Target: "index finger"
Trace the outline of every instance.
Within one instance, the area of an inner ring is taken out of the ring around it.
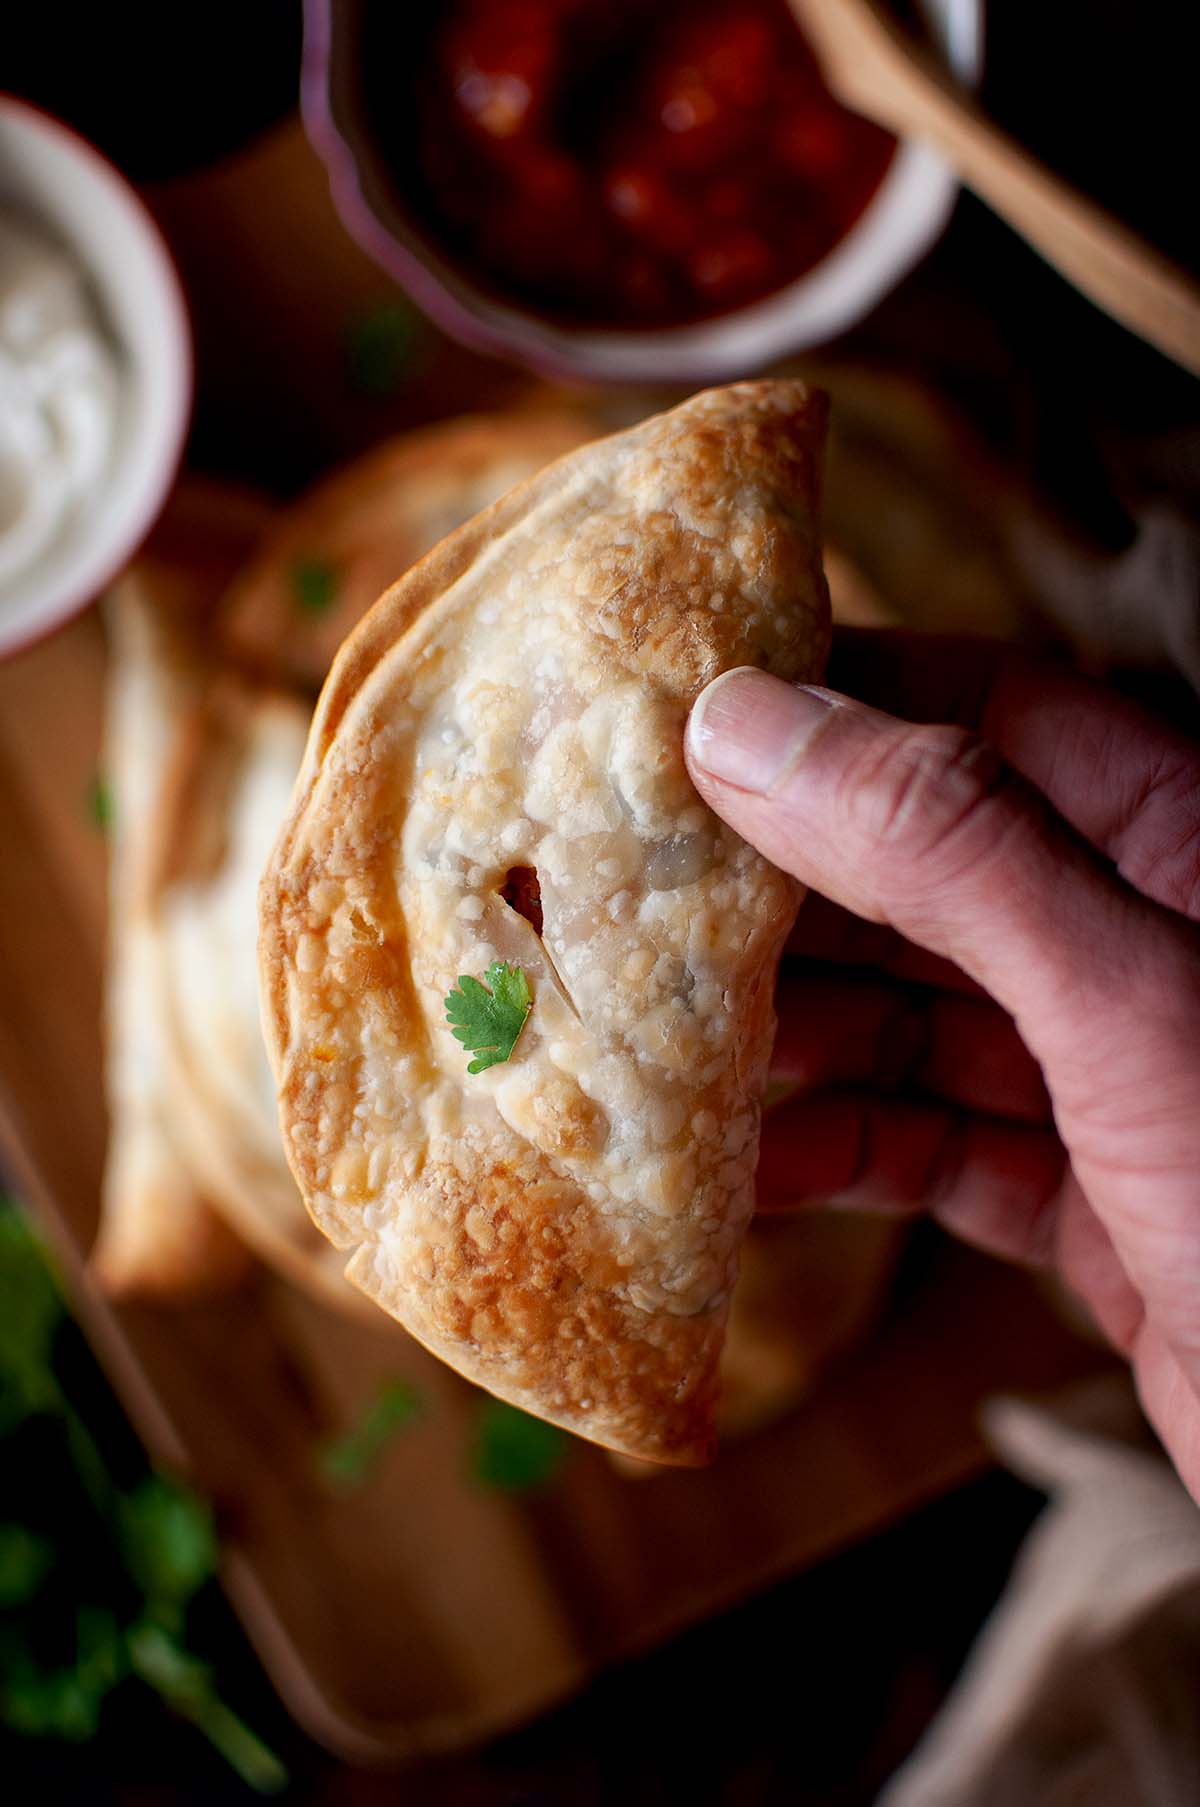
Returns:
[[[828,682],[847,693],[917,723],[951,723],[972,729],[992,745],[1145,896],[1194,919],[1200,919],[1200,745],[1129,700],[1048,659],[990,640],[927,635],[905,630],[844,629],[836,637]]]

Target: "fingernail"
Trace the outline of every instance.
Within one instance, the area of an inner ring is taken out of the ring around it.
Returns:
[[[834,705],[832,699],[820,690],[794,686],[748,666],[721,675],[704,690],[692,709],[687,729],[687,750],[692,762],[715,778],[747,792],[761,794],[772,790],[798,762],[814,729]]]

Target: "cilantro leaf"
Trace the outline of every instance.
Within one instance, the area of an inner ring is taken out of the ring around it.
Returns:
[[[83,1743],[94,1737],[98,1729],[101,1703],[107,1690],[89,1686],[75,1670],[58,1669],[47,1672],[34,1671],[18,1676],[6,1676],[0,1688],[0,1719],[13,1730],[30,1737],[53,1738],[72,1743]]]
[[[423,336],[423,324],[417,310],[403,298],[395,297],[374,304],[349,323],[345,336],[347,374],[351,388],[361,394],[378,398],[394,393],[419,361]]]
[[[23,1525],[15,1523],[0,1524],[0,1608],[10,1608],[27,1603],[33,1598],[53,1566],[54,1558],[53,1545]]]
[[[306,615],[318,616],[327,612],[335,601],[337,590],[337,573],[328,561],[310,558],[298,560],[291,568],[290,577],[292,596],[296,608]]]
[[[99,1701],[129,1672],[130,1663],[125,1634],[113,1612],[103,1607],[87,1605],[80,1607],[76,1615],[76,1679],[84,1690]]]
[[[558,1427],[536,1418],[503,1401],[488,1397],[482,1402],[477,1425],[473,1468],[476,1480],[483,1486],[500,1491],[527,1492],[544,1485],[553,1478],[565,1456],[568,1445],[567,1435]]]
[[[321,1452],[321,1467],[326,1479],[340,1487],[352,1487],[365,1479],[387,1443],[398,1431],[419,1418],[424,1408],[422,1399],[415,1389],[403,1381],[393,1381],[385,1384],[369,1404],[356,1425],[343,1437],[326,1445]]]
[[[107,834],[113,825],[115,807],[112,789],[104,773],[98,769],[88,784],[85,801],[87,816],[93,827],[101,834]]]
[[[171,1707],[191,1720],[251,1788],[278,1793],[288,1779],[277,1757],[221,1700],[209,1667],[189,1652],[182,1640],[188,1603],[216,1569],[216,1547],[209,1509],[185,1489],[153,1475],[128,1492],[112,1477],[102,1452],[57,1374],[58,1332],[66,1317],[65,1302],[46,1249],[17,1209],[0,1196],[0,1438],[34,1414],[49,1414],[57,1424],[60,1444],[73,1476],[123,1560],[121,1586],[133,1580],[142,1596],[139,1616],[131,1627],[104,1604],[76,1606],[73,1666],[44,1658],[39,1626],[47,1614],[53,1621],[61,1588],[54,1544],[19,1523],[0,1523],[0,1723],[24,1735],[81,1742],[97,1734],[106,1696],[133,1671]]]
[[[0,1429],[7,1428],[38,1412],[58,1409],[61,1395],[52,1364],[54,1338],[65,1314],[61,1296],[38,1240],[18,1212],[0,1203]]]
[[[127,1564],[148,1597],[166,1602],[184,1603],[217,1569],[217,1549],[210,1511],[200,1499],[158,1475],[152,1475],[120,1502],[120,1519]]]
[[[444,999],[447,1019],[453,1035],[477,1057],[468,1064],[468,1073],[476,1074],[510,1059],[532,1005],[532,994],[524,971],[518,966],[497,962],[489,966],[484,976],[486,983],[469,976],[460,976],[456,987]]]

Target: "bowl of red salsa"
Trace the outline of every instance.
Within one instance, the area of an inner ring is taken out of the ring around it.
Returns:
[[[833,336],[854,322],[908,271],[938,235],[954,202],[954,178],[928,148],[895,139],[834,101],[785,0],[449,0],[405,7],[390,0],[307,0],[303,103],[308,131],[328,167],[335,200],[350,230],[431,316],[462,341],[552,372],[601,379],[716,380]],[[981,42],[981,0],[898,0],[965,81],[977,79]]]

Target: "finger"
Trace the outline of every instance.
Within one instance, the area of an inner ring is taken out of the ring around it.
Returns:
[[[772,1078],[809,1087],[834,1083],[859,1083],[881,1088],[915,1087],[969,1108],[1035,1122],[1049,1120],[1049,1102],[1041,1072],[1023,1044],[1010,1017],[987,998],[966,997],[857,977],[800,972],[784,973],[776,997],[779,1024],[771,1066]]]
[[[1125,878],[1147,896],[1194,919],[1200,919],[1200,746],[1131,701],[1049,661],[987,640],[943,638],[898,631],[847,630],[838,635],[829,676],[838,688],[916,722],[954,723],[977,731],[1035,786],[1084,837],[1111,859]]]
[[[855,914],[889,926],[969,973],[1014,1016],[1032,1052],[1066,1090],[1086,1104],[1136,1079],[1156,1091],[1166,1050],[1161,1034],[1145,1035],[1146,1024],[1165,1029],[1188,1050],[1187,1072],[1195,1069],[1194,1010],[1200,991],[1200,943],[1191,930],[1109,877],[1072,833],[990,748],[959,729],[911,726],[822,690],[791,688],[759,671],[728,672],[704,692],[689,722],[687,748],[691,776],[715,810],[773,861]]]
[[[1175,1349],[1153,1324],[1147,1322],[1138,1334],[1133,1347],[1133,1365],[1142,1404],[1193,1497],[1200,1502],[1200,1398]]]
[[[1064,1179],[1055,1232],[1055,1263],[1066,1285],[1085,1302],[1103,1335],[1128,1356],[1145,1317],[1142,1299],[1129,1280],[1108,1233],[1087,1200],[1073,1173],[1069,1172]]]
[[[721,677],[703,694],[688,726],[688,757],[694,780],[714,809],[771,859],[859,915],[891,926],[971,973],[1014,1017],[1023,1039],[1047,1076],[1060,1132],[1081,1185],[1108,1231],[1123,1267],[1194,1382],[1200,1383],[1200,1246],[1195,1134],[1200,1085],[1200,938],[1192,925],[1138,896],[1098,863],[1061,820],[990,749],[958,728],[912,727],[825,692],[792,689],[761,673],[742,671]]]
[[[890,1098],[858,1089],[811,1092],[777,1107],[765,1121],[758,1179],[759,1209],[780,1211],[820,1200],[839,1207],[902,1213],[928,1211],[967,1242],[1008,1258],[1040,1262],[1049,1259],[1065,1155],[1056,1137],[1048,1130],[966,1115],[939,1103]]]
[[[814,892],[804,902],[786,946],[785,957],[799,957],[836,964],[882,970],[901,980],[945,990],[956,990],[982,996],[982,988],[951,962],[933,954],[906,939],[885,923],[867,922]]]

